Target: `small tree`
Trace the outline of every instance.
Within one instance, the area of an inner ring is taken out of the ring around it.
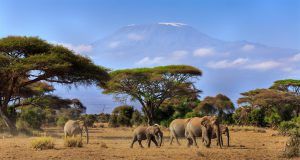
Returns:
[[[163,66],[151,68],[147,68],[127,69],[114,71],[110,73],[112,79],[106,83],[104,93],[111,94],[115,94],[117,98],[121,97],[127,99],[127,95],[133,100],[137,100],[142,106],[142,110],[147,118],[149,125],[152,125],[157,119],[155,114],[155,110],[167,99],[175,98],[177,97],[184,96],[188,97],[194,94],[200,92],[194,86],[191,80],[196,77],[201,76],[202,72],[198,69],[194,67],[190,66],[180,65],[172,65],[168,66]]]

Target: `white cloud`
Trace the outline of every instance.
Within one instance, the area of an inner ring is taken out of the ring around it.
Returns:
[[[188,53],[187,51],[183,50],[176,50],[178,51],[174,51],[171,55],[171,59],[176,60],[180,60],[185,57]]]
[[[193,54],[194,56],[201,57],[209,56],[214,54],[214,49],[212,48],[199,48],[197,49],[193,52]]]
[[[141,35],[135,33],[131,33],[127,35],[128,39],[130,40],[139,41],[144,39],[145,38]]]
[[[176,27],[180,27],[188,25],[183,23],[169,22],[161,22],[157,24],[170,26]]]
[[[300,53],[296,54],[291,58],[290,59],[291,61],[298,62],[300,61]]]
[[[236,59],[231,61],[226,59],[225,60],[217,61],[212,61],[207,63],[207,67],[217,69],[231,68],[233,67],[240,66],[247,63],[248,61],[248,59],[244,58],[238,58]]]
[[[136,65],[143,65],[141,66],[149,65],[153,65],[162,64],[165,58],[163,57],[156,57],[152,58],[152,59],[148,57],[144,57],[144,58],[140,60],[137,62],[136,61]]]
[[[276,68],[282,65],[280,64],[282,63],[276,62],[278,61],[268,60],[270,61],[265,61],[251,64],[251,65],[246,66],[247,69],[262,70],[268,70]]]
[[[146,66],[161,65],[172,64],[176,64],[178,63],[188,55],[188,51],[184,50],[177,50],[166,56],[159,56],[152,58],[151,58],[147,56],[136,62],[135,64],[141,66]]]
[[[120,42],[118,41],[112,41],[114,42],[110,42],[108,45],[109,48],[117,48],[119,46]]]
[[[65,47],[69,49],[74,51],[76,53],[84,53],[91,52],[93,48],[92,47],[91,45],[82,44],[76,45],[69,43],[64,43],[53,41],[51,43],[64,46]]]
[[[247,44],[243,46],[242,49],[244,51],[250,51],[256,48],[254,47],[256,46],[249,44]]]

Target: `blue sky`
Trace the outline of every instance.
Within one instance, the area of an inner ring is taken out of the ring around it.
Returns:
[[[161,22],[176,22],[185,23],[203,33],[215,38],[227,41],[236,41],[245,40],[270,46],[300,50],[300,0],[294,0],[184,0],[82,0],[28,0],[24,1],[10,0],[0,0],[0,37],[4,37],[10,35],[16,35],[37,36],[49,41],[62,44],[81,53],[82,52],[91,52],[90,44],[107,36],[113,33],[120,28],[132,24],[151,24]],[[222,59],[206,59],[209,61],[204,70],[204,83],[199,89],[204,89],[205,95],[213,95],[220,92],[227,93],[235,102],[239,93],[248,89],[252,89],[259,87],[268,87],[275,80],[279,78],[289,78],[287,77],[299,78],[300,68],[297,62],[300,62],[300,52],[293,57],[286,57],[277,62],[274,57],[270,56],[266,59],[254,59],[250,56],[236,55]],[[74,98],[80,98],[88,107],[88,112],[93,113],[101,111],[101,105],[104,104],[110,107],[114,105],[110,96],[104,96],[100,94],[101,91],[94,88],[87,88],[81,87],[76,90],[69,90],[64,87],[58,87],[56,93],[63,97]],[[160,65],[158,61],[163,59],[166,55],[157,55],[157,57],[151,57],[151,55],[143,55],[140,60],[148,60],[148,63]],[[279,67],[285,67],[285,70],[297,69],[297,75],[290,76],[287,72],[276,72]],[[249,75],[244,75],[247,79],[242,79],[245,72],[241,70],[230,72],[235,67],[243,68],[246,70],[253,69]],[[283,63],[288,59],[292,59],[293,63],[289,66]],[[110,68],[117,69],[121,67],[116,63]],[[219,78],[232,84],[220,83]],[[265,67],[261,70],[258,70],[259,67]],[[269,75],[278,75],[269,78]],[[267,76],[263,80],[261,76]],[[248,88],[244,87],[247,82]],[[250,43],[247,47],[251,49]],[[242,62],[246,66],[241,66]],[[244,80],[244,84],[239,82]],[[109,65],[114,63],[107,62]],[[234,84],[236,88],[232,89]]]
[[[122,26],[130,24],[139,24],[161,22],[180,22],[188,24],[207,34],[220,39],[229,40],[247,40],[280,47],[300,49],[300,1],[296,0],[253,0],[249,1],[241,0],[141,0],[61,0],[28,0],[24,1],[10,0],[0,0],[0,22],[1,26],[0,35],[1,37],[9,35],[28,35],[39,36],[45,39],[77,44],[86,43],[90,43],[105,36]]]

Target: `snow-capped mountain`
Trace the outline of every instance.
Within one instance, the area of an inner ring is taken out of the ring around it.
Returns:
[[[275,80],[287,78],[300,78],[300,51],[293,49],[285,49],[277,47],[272,47],[252,42],[244,41],[228,42],[230,41],[216,39],[209,36],[186,24],[178,23],[158,23],[154,24],[129,25],[121,28],[115,32],[91,44],[92,53],[88,55],[98,64],[114,69],[126,68],[143,67],[172,64],[184,64],[196,66],[203,71],[203,76],[196,82],[199,89],[203,90],[202,97],[222,93],[228,95],[235,103],[241,92],[252,89],[269,87]],[[89,90],[83,89],[75,93],[77,97],[86,97],[84,101],[87,104],[100,101],[109,106],[116,106],[113,101],[112,97],[102,95],[98,97],[89,96],[99,94],[99,89],[94,88]]]
[[[278,59],[290,56],[297,53],[297,50],[289,49],[283,49],[245,41],[230,42],[213,38],[205,34],[186,24],[180,23],[169,23],[146,24],[136,25],[134,24],[123,27],[106,37],[97,41],[92,44],[95,53],[98,53],[94,56],[104,60],[113,61],[116,59],[121,59],[126,58],[126,62],[119,62],[117,63],[123,67],[132,67],[127,65],[128,61],[131,64],[141,64],[145,61],[144,65],[163,65],[164,63],[159,62],[168,57],[175,57],[164,62],[167,63],[187,63],[192,64],[212,60],[219,61],[223,59],[228,58],[232,60],[241,59],[247,60],[251,59],[255,59],[256,61],[263,60],[267,58]],[[191,57],[184,60],[183,57]]]

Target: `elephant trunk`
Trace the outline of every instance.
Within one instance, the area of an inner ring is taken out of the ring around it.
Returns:
[[[89,142],[89,135],[88,128],[86,124],[84,124],[85,129],[87,138],[87,145]]]
[[[201,132],[202,130],[202,136],[204,141],[204,145],[207,147],[210,147],[211,141],[211,137],[209,132],[209,128],[207,127],[202,126]]]

